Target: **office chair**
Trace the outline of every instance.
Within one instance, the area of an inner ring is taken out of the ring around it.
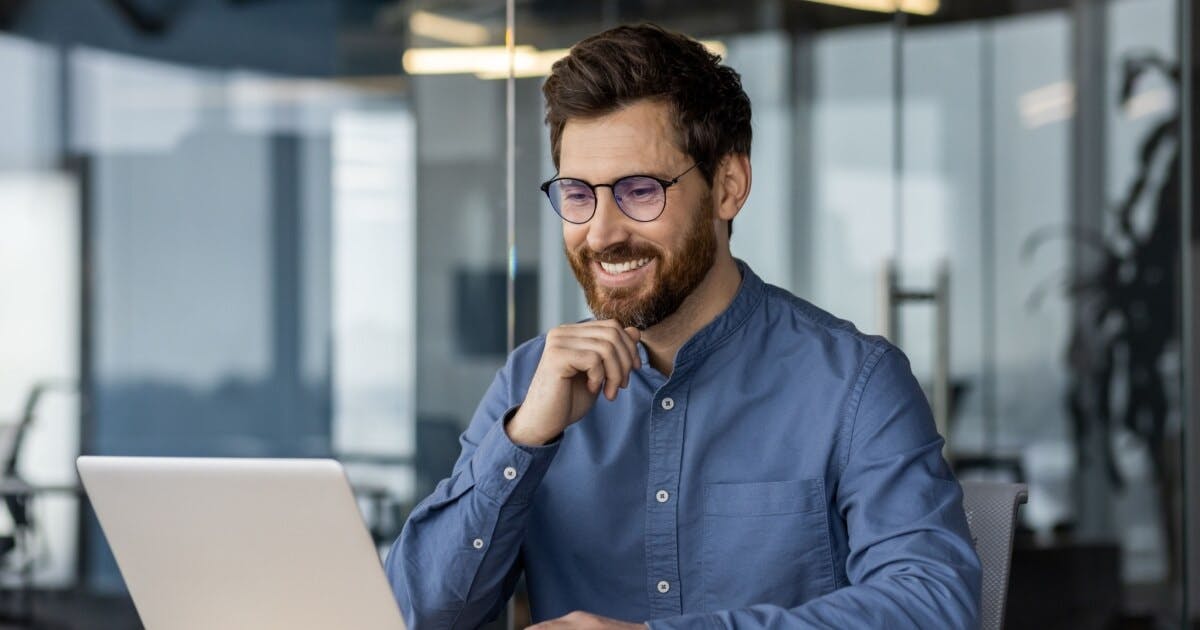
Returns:
[[[14,422],[0,425],[0,496],[3,500],[0,504],[8,513],[12,522],[12,532],[0,535],[0,562],[4,562],[3,570],[15,573],[19,578],[19,592],[21,601],[16,608],[18,612],[0,609],[0,621],[28,621],[30,617],[34,560],[34,555],[31,550],[35,531],[35,524],[30,507],[35,491],[19,474],[18,467],[21,449],[28,432],[36,417],[39,403],[47,392],[54,390],[75,390],[75,384],[70,382],[46,381],[37,383],[33,386],[26,398],[19,418]]]
[[[1010,574],[1012,545],[1018,507],[1028,500],[1027,486],[1023,484],[967,480],[961,482],[964,495],[963,501],[971,535],[982,564],[981,630],[998,630],[1002,628]]]
[[[37,406],[44,392],[49,388],[45,385],[39,384],[33,387],[27,396],[20,415],[16,422],[0,425],[0,483],[11,486],[15,486],[24,483],[17,471],[19,454],[26,435],[35,417]],[[0,535],[0,558],[6,559],[22,546],[22,542],[32,527],[28,504],[30,496],[16,492],[3,492],[3,503],[12,521],[12,530],[11,534]]]

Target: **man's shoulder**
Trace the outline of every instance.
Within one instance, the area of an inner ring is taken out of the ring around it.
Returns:
[[[852,322],[834,315],[809,301],[775,285],[765,284],[763,314],[768,325],[766,329],[771,336],[791,335],[801,339],[815,341],[824,345],[864,355],[877,355],[895,348],[884,337],[863,332]]]

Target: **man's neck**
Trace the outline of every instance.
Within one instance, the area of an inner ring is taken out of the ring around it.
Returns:
[[[719,255],[704,279],[673,314],[642,333],[641,340],[646,347],[651,366],[669,377],[672,373],[676,356],[683,344],[728,308],[736,295],[742,280],[737,264],[729,253],[725,252]]]

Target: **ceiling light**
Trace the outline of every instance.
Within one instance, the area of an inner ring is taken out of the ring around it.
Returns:
[[[509,73],[509,59],[505,46],[478,46],[474,47],[412,48],[405,52],[402,59],[404,70],[410,75],[473,74],[482,79],[505,79]],[[518,78],[524,78],[548,75],[554,62],[569,54],[569,49],[538,50],[531,45],[514,46],[512,61],[512,74]],[[713,53],[724,57],[727,50],[723,42],[707,40],[700,42]]]
[[[939,10],[939,0],[808,0],[808,1],[860,10],[890,13],[898,11],[919,15],[932,15]]]
[[[409,29],[414,34],[429,38],[465,46],[481,46],[487,44],[490,38],[489,30],[484,26],[474,22],[449,17],[425,11],[419,10],[412,13],[409,19]]]

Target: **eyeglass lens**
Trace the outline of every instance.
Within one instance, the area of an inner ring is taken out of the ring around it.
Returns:
[[[629,217],[638,221],[649,221],[659,217],[665,205],[665,191],[661,183],[653,178],[642,176],[631,176],[620,179],[612,185],[613,194],[619,208]],[[561,179],[553,182],[547,190],[548,196],[556,211],[565,220],[575,223],[583,223],[590,219],[595,210],[597,201],[594,190],[584,181],[569,179]]]

